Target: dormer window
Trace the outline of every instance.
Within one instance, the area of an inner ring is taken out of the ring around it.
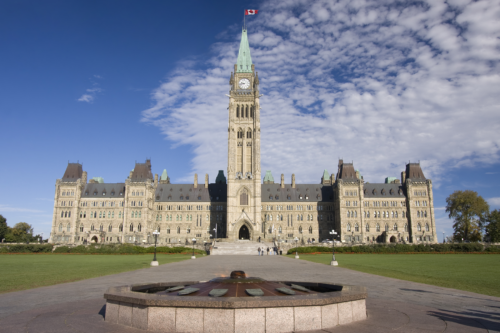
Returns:
[[[124,195],[123,194],[123,192],[120,192],[120,196]]]
[[[85,192],[85,195],[88,196],[89,192]]]
[[[275,197],[276,200],[279,200],[279,196],[277,194]]]
[[[115,192],[111,192],[111,195],[114,196],[115,194]]]
[[[189,196],[186,196],[186,200],[189,200]]]
[[[182,196],[180,196],[180,200],[184,200],[184,197]]]
[[[94,192],[93,196],[94,194],[94,196],[97,195],[97,192]]]
[[[201,196],[198,196],[198,200],[201,200]]]
[[[302,200],[303,198],[303,196],[301,195],[299,195],[299,199]]]
[[[307,201],[309,199],[308,195],[306,195],[305,198]]]
[[[269,197],[269,200],[273,200],[273,196],[271,194]]]
[[[105,196],[106,194],[106,192],[103,192],[102,195]]]

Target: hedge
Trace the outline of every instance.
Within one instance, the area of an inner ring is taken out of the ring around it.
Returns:
[[[335,253],[388,253],[392,254],[397,253],[416,253],[420,252],[424,253],[448,253],[452,252],[459,253],[475,253],[479,252],[494,253],[500,253],[500,247],[496,246],[485,246],[479,243],[458,243],[454,244],[434,244],[428,245],[420,244],[416,245],[410,244],[382,245],[383,244],[371,245],[349,246],[335,247]],[[305,247],[291,248],[286,254],[303,253],[332,253],[332,247],[316,246]]]
[[[53,244],[14,244],[12,245],[4,245],[0,246],[0,253],[51,253],[53,248]]]
[[[104,245],[91,245],[87,246],[81,245],[75,247],[63,246],[57,247],[54,251],[52,244],[15,244],[11,245],[0,245],[0,253],[64,253],[87,254],[133,254],[154,253],[154,246],[148,247],[141,247],[128,244]],[[187,247],[157,247],[157,253],[191,253],[193,248]],[[199,254],[203,254],[206,252],[195,248],[195,253]]]

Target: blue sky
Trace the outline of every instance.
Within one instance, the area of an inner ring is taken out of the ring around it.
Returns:
[[[339,157],[352,161],[368,182],[382,182],[386,176],[399,177],[407,161],[420,161],[426,176],[433,180],[438,234],[452,232],[451,223],[444,212],[445,198],[455,190],[473,189],[487,199],[493,209],[500,207],[499,185],[500,97],[498,90],[500,79],[500,2],[496,0],[471,1],[461,0],[409,2],[378,1],[220,1],[216,2],[198,1],[172,2],[158,1],[7,1],[0,3],[0,92],[0,150],[2,158],[0,165],[0,212],[11,226],[18,222],[28,222],[47,237],[51,226],[55,180],[62,177],[68,161],[80,161],[90,177],[103,177],[106,182],[123,182],[135,163],[151,157],[154,174],[166,168],[173,182],[192,182],[194,172],[202,177],[207,172],[214,181],[218,170],[225,170],[227,161],[227,96],[229,76],[236,59],[244,9],[259,9],[259,14],[248,19],[248,28],[252,57],[261,81],[262,170],[271,170],[277,180],[282,172],[288,182],[294,172],[299,183],[319,182],[324,169],[335,173]]]

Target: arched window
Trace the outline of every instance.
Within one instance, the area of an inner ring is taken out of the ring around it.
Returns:
[[[282,227],[280,225],[278,231],[281,235],[282,231]]]
[[[357,211],[354,211],[354,217],[357,217]]]
[[[133,228],[133,224],[130,224],[130,232],[133,232],[134,226]]]
[[[347,216],[349,219],[350,215],[350,211],[347,211]]]
[[[65,217],[64,216],[64,212],[61,212],[61,218]]]
[[[249,116],[249,107],[250,106],[246,105],[245,116],[247,119]]]
[[[62,224],[60,224],[58,229],[60,233],[61,231],[62,233],[63,228]]]
[[[309,228],[309,234],[312,234],[313,230],[311,225]]]
[[[248,205],[248,194],[246,193],[241,193],[240,196],[240,205]]]
[[[395,214],[395,218],[398,218],[398,212],[396,210]]]
[[[430,231],[429,224],[426,224],[425,227],[425,229],[427,232]]]
[[[299,229],[299,233],[302,233],[302,226],[300,226]]]
[[[84,227],[82,223],[80,226],[80,232],[83,232],[84,231]]]
[[[378,211],[377,216],[379,219],[381,217],[380,212],[381,211]]]
[[[370,212],[368,210],[367,214],[367,218],[370,218]]]
[[[417,226],[417,231],[421,231],[421,226],[419,223]]]
[[[108,232],[112,232],[112,225],[109,225],[108,228]]]
[[[238,139],[244,138],[243,137],[243,133],[242,129],[239,129],[238,134]]]
[[[369,232],[370,230],[370,228],[368,222],[365,226],[366,232]]]
[[[404,231],[407,232],[408,232],[408,224],[405,223],[404,227]]]
[[[103,226],[101,223],[99,230],[101,231],[105,230],[103,228]]]
[[[395,231],[399,230],[398,229],[398,228],[397,224],[394,224],[393,229]]]
[[[299,216],[301,217],[300,220],[303,221],[303,215]]]
[[[394,211],[391,212],[391,217],[394,218]]]
[[[160,220],[159,219],[159,215],[157,213],[156,217],[156,221]]]
[[[420,211],[417,211],[417,217],[420,217]]]
[[[64,217],[67,217],[67,212],[68,214],[67,210],[64,214]]]
[[[178,225],[177,230],[177,234],[180,234],[180,228]]]
[[[237,105],[236,110],[236,117],[239,117],[240,113],[240,107],[241,106]]]
[[[388,232],[389,231],[389,227],[387,223],[385,226],[385,231]]]
[[[359,226],[356,222],[355,227],[355,231],[358,232],[359,232]]]
[[[141,232],[142,226],[141,228],[141,224],[139,224],[138,227],[138,231]]]
[[[378,223],[376,226],[376,231],[379,232],[380,232],[380,226]]]
[[[347,225],[347,231],[350,232],[351,230],[351,226],[349,222]]]
[[[424,217],[427,217],[427,211],[424,212]]]
[[[120,224],[119,229],[120,232],[123,232],[123,224]]]
[[[252,138],[252,133],[249,129],[249,131],[247,131],[247,138],[250,138],[248,139]]]

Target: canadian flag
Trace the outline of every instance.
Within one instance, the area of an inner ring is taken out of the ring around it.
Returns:
[[[248,9],[249,10],[245,10],[245,15],[254,15],[258,13],[258,10]]]

